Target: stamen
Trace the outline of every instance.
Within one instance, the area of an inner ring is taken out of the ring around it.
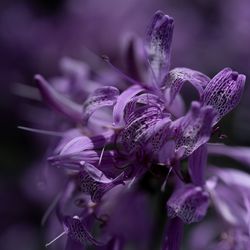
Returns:
[[[98,166],[100,166],[103,156],[105,149],[106,145],[104,145],[103,149],[102,149],[98,163]]]
[[[60,198],[61,198],[62,192],[60,192],[54,199],[47,209],[42,219],[41,224],[43,227],[44,225],[47,220],[49,216],[50,215],[57,204]]]
[[[49,243],[45,244],[45,246],[46,248],[52,244],[53,243],[64,235],[67,234],[67,231],[65,231],[63,232],[51,241]]]
[[[137,85],[140,84],[138,85],[143,85],[143,84],[139,82],[128,76],[119,69],[113,65],[110,61],[109,57],[105,55],[103,55],[101,56],[104,61],[117,73],[123,78],[133,84]]]
[[[161,192],[164,192],[165,190],[168,179],[173,167],[170,167],[167,175],[164,182],[163,183],[161,187]]]
[[[35,133],[48,135],[53,136],[61,137],[63,136],[63,132],[59,132],[53,131],[44,130],[32,128],[27,127],[23,126],[17,126],[18,129],[20,129],[31,132]]]
[[[128,185],[128,189],[130,189],[134,183],[136,179],[136,175],[135,177],[133,177],[131,181],[130,181]]]

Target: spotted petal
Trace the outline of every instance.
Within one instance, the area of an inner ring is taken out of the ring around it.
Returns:
[[[143,146],[144,138],[145,134],[146,136],[146,131],[151,127],[158,121],[161,114],[160,115],[160,110],[156,107],[142,107],[142,108],[136,111],[132,115],[133,119],[129,119],[126,121],[129,121],[128,125],[123,129],[119,135],[118,140],[120,143],[124,151],[128,154],[134,153],[137,149]]]
[[[123,173],[121,174],[116,178],[112,180],[110,180],[103,174],[98,176],[97,172],[102,172],[89,164],[85,164],[85,167],[80,170],[78,177],[79,186],[82,192],[90,194],[91,198],[93,202],[99,202],[104,194],[112,189],[116,186],[123,183],[124,178],[124,174]]]
[[[77,122],[81,122],[82,113],[81,106],[71,101],[59,93],[54,89],[50,86],[50,84],[41,76],[36,74],[35,79],[41,94],[47,104],[53,108],[57,111],[74,121]]]
[[[139,117],[143,115],[145,110],[149,107],[150,107],[156,110],[158,109],[161,114],[162,112],[162,115],[165,108],[165,104],[162,99],[160,99],[157,95],[149,93],[144,93],[134,97],[126,106],[124,112],[124,118],[125,124],[129,124],[130,123]]]
[[[209,196],[207,192],[202,189],[202,187],[195,186],[191,185],[187,185],[178,189],[174,192],[170,198],[167,203],[168,211],[168,215],[170,218],[179,217],[183,222],[188,224],[196,222],[198,222],[203,219],[207,211],[207,210],[209,203]]]
[[[183,117],[180,118],[174,122],[173,126],[176,130],[177,134],[176,135],[176,147],[177,151],[181,146],[185,147],[184,157],[188,156],[194,151],[209,140],[211,132],[212,124],[214,120],[215,116],[215,112],[211,106],[202,107],[199,102],[192,102],[190,111]]]
[[[119,91],[117,88],[110,86],[106,86],[99,88],[92,93],[84,103],[83,106],[83,115],[82,120],[83,118],[83,123],[86,123],[91,115],[97,110],[103,107],[109,106],[113,106],[116,102],[119,95]]]
[[[68,231],[68,237],[72,240],[81,244],[84,245],[88,242],[96,246],[101,246],[105,244],[103,243],[98,241],[91,235],[86,226],[82,220],[76,216],[75,216],[72,218],[68,216],[64,218],[64,223]]]
[[[203,91],[205,87],[210,80],[210,78],[205,75],[201,72],[186,68],[176,68],[172,70],[171,70],[167,76],[165,86],[169,104],[171,104],[172,103],[176,96],[180,91],[182,87],[185,82],[190,82],[197,90],[200,96],[203,94]]]
[[[143,88],[140,86],[138,84],[127,89],[118,97],[117,102],[114,107],[113,114],[113,121],[115,126],[120,127],[124,125],[124,121],[123,118],[124,114],[124,110],[126,106],[131,100],[131,99],[139,93],[143,91]]]
[[[174,26],[173,23],[173,18],[166,15],[161,11],[157,11],[154,16],[151,24],[148,30],[146,40],[146,50],[153,75],[152,81],[155,81],[158,87],[160,87],[164,78],[167,74],[169,70],[170,64],[170,53]]]
[[[233,71],[229,68],[225,68],[216,75],[207,85],[204,91],[202,98],[202,103],[205,105],[211,105],[216,110],[217,114],[214,123],[216,123],[224,116],[238,105],[240,101],[243,91],[246,77],[243,75]]]
[[[159,152],[168,139],[166,138],[170,138],[173,133],[172,132],[170,128],[171,121],[170,118],[167,117],[158,121],[156,124],[150,127],[145,135],[144,143],[145,141],[144,147],[145,145],[145,150],[152,156],[159,153]]]

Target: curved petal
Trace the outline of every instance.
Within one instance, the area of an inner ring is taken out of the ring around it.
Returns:
[[[89,164],[87,164],[86,167],[80,169],[80,171],[78,177],[78,181],[80,189],[82,192],[90,194],[91,198],[93,202],[99,202],[104,194],[112,189],[116,186],[123,183],[124,178],[124,174],[122,172],[119,176],[112,180],[109,180],[104,174],[98,178],[96,175],[95,171],[102,172]]]
[[[209,205],[209,196],[207,192],[200,187],[195,186],[191,185],[187,185],[180,188],[175,191],[170,198],[167,203],[168,211],[168,215],[170,218],[179,217],[183,222],[188,224],[196,222],[198,222],[203,219],[207,211],[207,209]]]
[[[167,117],[158,121],[157,123],[149,128],[145,134],[143,143],[145,147],[145,150],[150,153],[149,154],[153,156],[156,154],[158,154],[164,144],[166,143],[168,137],[169,139],[173,133],[172,132],[170,128],[171,121],[170,118]]]
[[[68,230],[68,237],[72,240],[84,245],[88,242],[96,246],[100,246],[104,245],[104,243],[97,241],[90,233],[86,227],[83,221],[82,221],[76,216],[75,216],[72,218],[68,216],[63,220],[65,220],[65,224]]]
[[[132,122],[136,119],[144,114],[145,110],[146,110],[150,107],[156,110],[157,108],[161,114],[162,112],[162,115],[165,108],[165,105],[162,99],[161,99],[156,95],[148,93],[144,93],[134,97],[127,105],[124,110],[124,120],[126,125]],[[168,114],[163,114],[166,115]]]
[[[169,70],[170,64],[170,55],[174,24],[173,23],[173,18],[172,18],[160,11],[157,11],[154,15],[152,22],[148,30],[146,38],[146,50],[151,68],[153,76],[152,82],[155,81],[158,87],[161,87],[163,80],[167,74]]]
[[[174,117],[179,118],[185,115],[185,104],[183,98],[182,99],[181,95],[177,94],[175,98],[174,98],[172,103],[169,105],[168,105],[167,109]],[[166,99],[166,105],[167,103],[168,97],[164,96],[165,101]],[[167,95],[169,94],[167,93],[166,93]]]
[[[83,106],[83,116],[82,118],[84,123],[86,123],[91,115],[97,110],[103,107],[108,106],[113,106],[116,102],[119,95],[119,91],[117,88],[110,86],[105,86],[100,88],[99,88],[92,93],[84,103]]]
[[[176,132],[176,150],[183,146],[185,147],[184,157],[188,156],[199,147],[203,144],[207,142],[210,138],[212,126],[215,116],[215,112],[211,106],[207,106],[203,107],[197,102],[192,102],[190,110],[185,116],[180,118],[173,123],[173,127],[175,128]]]
[[[127,89],[120,95],[119,96],[113,110],[113,120],[114,124],[116,127],[120,127],[124,125],[124,121],[123,118],[124,114],[124,110],[126,106],[131,100],[132,98],[138,94],[143,91],[143,88],[140,86],[138,84]]]
[[[79,170],[82,166],[83,164],[87,163],[92,164],[96,166],[99,166],[100,161],[101,163],[101,169],[104,169],[109,168],[113,170],[117,155],[115,151],[106,151],[102,152],[102,151],[87,150],[85,151],[68,154],[52,156],[48,158],[48,162],[53,166],[59,168],[69,169],[74,170]]]
[[[114,131],[112,130],[110,130],[106,132],[96,136],[91,137],[83,136],[78,136],[74,138],[64,145],[60,152],[60,155],[69,154],[80,152],[86,150],[96,149],[95,150],[101,149],[106,145],[112,142],[114,138]]]
[[[222,169],[214,167],[210,168],[210,170],[213,174],[220,178],[223,182],[229,186],[236,186],[245,188],[250,190],[250,176],[249,174],[239,170],[233,169]]]
[[[82,116],[82,110],[81,106],[73,102],[66,98],[51,87],[49,83],[40,75],[36,75],[35,78],[37,84],[41,94],[46,103],[54,109],[64,115],[76,122],[81,122]]]
[[[248,147],[242,147],[228,146],[221,144],[214,144],[210,143],[209,145],[208,143],[208,153],[212,155],[226,156],[231,158],[239,162],[248,166],[250,166],[250,148]]]
[[[205,105],[210,105],[216,110],[217,114],[215,119],[214,124],[216,123],[224,116],[232,110],[239,104],[243,92],[246,76],[233,71],[229,68],[225,68],[216,75],[207,85],[204,91],[202,98],[202,103]]]
[[[244,230],[248,230],[248,220],[247,216],[248,212],[245,206],[245,199],[244,195],[249,192],[249,175],[238,170],[228,169],[224,169],[212,167],[210,170],[214,175],[214,177],[207,181],[206,186],[207,189],[213,202],[213,204],[217,211],[228,224],[238,228],[242,228]]]
[[[190,82],[197,90],[200,96],[203,94],[203,90],[210,80],[210,78],[202,73],[201,72],[186,68],[176,68],[172,70],[171,70],[167,76],[165,85],[167,96],[168,94],[168,100],[169,104],[171,104],[175,98],[176,96],[180,91],[182,87],[185,82]]]
[[[160,116],[161,116],[160,111],[157,107],[143,107],[132,114],[132,118],[128,119],[129,122],[127,126],[123,129],[119,135],[118,140],[120,143],[124,151],[128,154],[134,153],[137,150],[143,146],[144,138],[145,134],[146,136],[146,131],[158,121]]]

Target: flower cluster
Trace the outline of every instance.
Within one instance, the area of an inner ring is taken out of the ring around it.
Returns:
[[[240,155],[242,149],[228,147],[221,144],[209,143],[210,138],[216,134],[218,122],[238,105],[244,88],[245,76],[226,67],[211,79],[202,73],[188,68],[178,68],[170,69],[171,46],[174,26],[174,19],[157,10],[150,24],[144,40],[131,38],[127,47],[127,75],[115,68],[106,56],[102,57],[114,70],[114,75],[120,74],[122,84],[104,86],[101,79],[99,82],[94,81],[83,66],[69,60],[66,66],[72,77],[60,79],[52,86],[40,75],[35,76],[36,83],[45,102],[68,119],[71,129],[62,134],[62,138],[48,160],[49,164],[65,174],[66,183],[56,203],[56,214],[64,229],[62,235],[67,235],[66,250],[74,250],[81,249],[88,244],[93,245],[98,249],[124,249],[129,245],[141,249],[149,248],[146,241],[152,234],[152,216],[148,196],[141,190],[142,182],[149,173],[160,171],[162,175],[157,180],[160,184],[158,192],[166,193],[165,199],[167,218],[165,233],[161,249],[168,250],[180,249],[184,225],[199,222],[205,218],[209,205],[216,211],[216,215],[222,222],[222,226],[202,237],[206,243],[203,249],[247,249],[250,233],[249,223],[250,217],[250,176],[238,170],[219,168],[208,164],[208,156],[214,154],[226,155],[249,165],[248,151],[245,147],[245,161]],[[197,100],[191,102],[187,112],[180,92],[185,83],[191,84],[197,92]],[[69,99],[68,96],[79,101],[79,93],[83,96],[81,104]],[[191,244],[196,245],[194,240]]]

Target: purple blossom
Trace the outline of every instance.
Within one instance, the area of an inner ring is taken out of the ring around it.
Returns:
[[[138,190],[140,183],[147,174],[162,167],[165,172],[161,179],[162,191],[169,190],[169,197],[164,201],[167,207],[168,218],[162,250],[180,250],[184,224],[197,223],[204,219],[210,204],[225,221],[231,225],[228,234],[236,239],[241,239],[245,233],[249,235],[249,196],[248,174],[234,170],[222,170],[209,167],[207,161],[210,154],[217,153],[228,156],[230,154],[226,147],[222,147],[220,152],[213,151],[214,144],[208,144],[216,125],[221,119],[238,105],[244,88],[245,76],[225,67],[212,79],[198,71],[182,67],[170,70],[170,60],[174,23],[173,18],[158,10],[154,16],[143,41],[137,38],[138,44],[132,43],[133,50],[129,52],[137,77],[133,79],[114,67],[106,56],[105,60],[121,77],[120,82],[126,81],[126,85],[106,86],[98,83],[82,100],[76,103],[59,90],[66,83],[61,79],[57,90],[39,74],[35,77],[39,91],[47,104],[66,118],[72,126],[77,126],[78,134],[68,139],[67,132],[63,132],[61,141],[48,160],[51,166],[56,167],[66,175],[67,183],[62,189],[62,194],[56,206],[57,217],[64,227],[68,238],[66,249],[79,249],[88,242],[98,247],[111,247],[111,249],[123,249],[131,242],[140,249],[145,249],[143,244],[138,244],[137,233],[133,231],[134,224],[141,211],[137,208],[137,201],[142,195]],[[193,101],[185,114],[183,107],[183,101],[180,92],[185,82],[189,83],[198,91],[198,100]],[[149,212],[138,218],[138,228],[145,239],[152,226],[147,219]],[[106,240],[100,241],[90,233],[90,228],[95,227],[98,221],[102,222],[99,235]],[[79,64],[70,64],[69,70],[76,76],[89,80],[78,68]],[[239,160],[239,153],[235,149],[231,156]],[[188,162],[187,171],[182,165]],[[235,187],[234,193],[230,190],[231,185]],[[131,207],[124,209],[131,201]],[[208,173],[211,179],[206,180]],[[123,216],[128,220],[124,223]],[[143,227],[149,227],[144,232]],[[219,244],[217,249],[223,249]],[[248,163],[245,159],[242,163]]]

